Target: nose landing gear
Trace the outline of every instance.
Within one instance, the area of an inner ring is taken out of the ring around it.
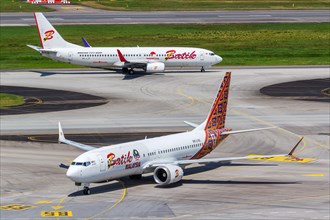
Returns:
[[[205,70],[203,66],[202,65],[201,72],[205,72]]]
[[[91,193],[90,188],[88,187],[84,187],[83,192],[84,195],[90,195]]]

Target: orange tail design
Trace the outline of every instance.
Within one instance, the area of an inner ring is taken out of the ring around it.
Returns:
[[[222,140],[223,140],[229,135],[221,135],[221,132],[231,130],[225,128],[225,123],[227,106],[228,100],[229,88],[231,76],[231,72],[227,72],[223,80],[216,97],[214,101],[213,105],[205,123],[205,128],[204,126],[205,134],[205,140],[203,145],[199,152],[195,153],[197,154],[192,157],[192,159],[198,159],[205,156],[218,146]],[[196,128],[201,130],[201,127]]]
[[[231,72],[227,72],[225,75],[214,102],[210,112],[208,116],[204,130],[210,130],[223,129],[225,126],[226,113],[228,100],[229,88],[231,76]]]

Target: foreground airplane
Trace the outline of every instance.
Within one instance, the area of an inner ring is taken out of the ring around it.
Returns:
[[[134,74],[134,69],[139,68],[148,73],[161,72],[165,71],[165,67],[200,67],[202,72],[207,68],[222,61],[221,57],[208,50],[199,48],[177,47],[91,47],[84,38],[83,41],[85,47],[66,42],[44,16],[42,13],[34,13],[34,15],[36,22],[42,47],[27,45],[31,48],[38,51],[41,55],[54,60],[85,66],[104,68],[117,67],[122,68],[123,73]]]
[[[213,158],[201,159],[217,147],[228,135],[233,134],[273,128],[273,127],[234,131],[225,127],[226,112],[231,74],[226,73],[208,116],[206,120],[200,126],[186,121],[186,123],[196,128],[192,131],[154,138],[147,139],[103,147],[97,148],[72,141],[65,138],[59,122],[59,142],[65,143],[87,151],[74,159],[69,167],[62,164],[59,166],[68,168],[66,175],[79,186],[84,186],[83,194],[90,194],[89,184],[106,181],[128,176],[134,179],[139,179],[143,173],[153,172],[154,180],[161,185],[165,185],[177,182],[181,180],[184,174],[183,170],[188,164],[239,160],[261,158],[268,158],[278,156],[291,156],[302,139],[296,144],[289,154],[277,155],[250,156],[221,158]]]

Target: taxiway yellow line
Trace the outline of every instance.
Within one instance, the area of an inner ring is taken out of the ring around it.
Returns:
[[[100,212],[95,215],[88,218],[86,219],[89,220],[90,220],[99,216],[111,210],[117,206],[117,205],[123,201],[127,193],[127,189],[124,183],[119,179],[117,181],[122,185],[123,189],[123,193],[120,199],[112,206],[111,207]]]

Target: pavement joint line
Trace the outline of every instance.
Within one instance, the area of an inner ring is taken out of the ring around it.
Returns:
[[[240,208],[251,205],[263,205],[271,203],[278,202],[287,201],[296,200],[316,199],[326,197],[330,198],[329,197],[329,195],[323,195],[319,196],[309,196],[296,198],[280,200],[273,201],[275,200],[261,201],[262,200],[258,201],[261,203],[254,202],[246,204],[244,203],[239,204],[231,205],[228,207],[217,209],[219,208],[214,208],[197,212],[191,213],[190,214],[194,216],[197,214],[209,213],[210,212],[218,210],[227,210],[233,208],[237,209],[236,208],[240,207]],[[178,216],[163,219],[166,220],[175,219],[184,218],[186,214]]]
[[[90,220],[99,216],[105,213],[110,211],[114,208],[120,203],[123,201],[126,196],[127,192],[127,189],[123,181],[119,179],[116,180],[122,185],[123,189],[123,193],[120,199],[113,205],[111,207],[104,210],[86,219],[86,220]]]

